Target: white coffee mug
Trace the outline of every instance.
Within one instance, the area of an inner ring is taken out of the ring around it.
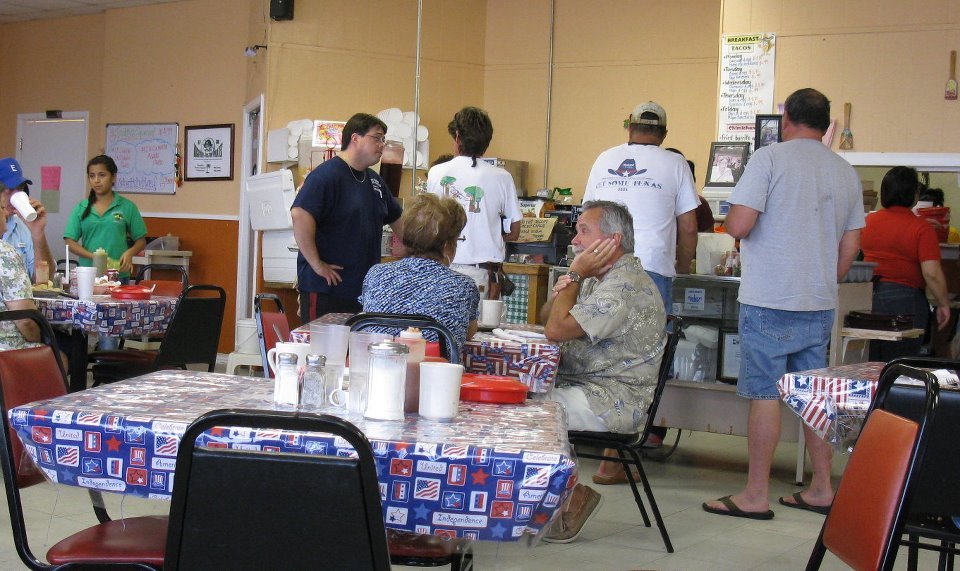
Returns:
[[[275,376],[277,369],[277,358],[280,353],[292,353],[297,355],[297,361],[298,369],[303,369],[306,364],[306,357],[310,352],[310,344],[306,343],[282,342],[277,342],[275,347],[270,349],[267,354],[267,361]]]
[[[479,324],[486,327],[498,327],[505,315],[505,303],[501,300],[482,300],[481,303]]]
[[[330,405],[341,408],[347,406],[349,393],[343,389],[343,376],[340,376],[338,380],[330,383],[331,390],[327,392],[327,399]],[[327,391],[326,383],[325,381],[325,391]]]
[[[419,409],[419,415],[425,418],[433,420],[451,420],[455,418],[458,412],[460,389],[463,370],[463,365],[439,362],[422,362],[420,366]]]

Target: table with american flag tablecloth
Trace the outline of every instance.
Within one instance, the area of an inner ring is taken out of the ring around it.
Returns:
[[[880,373],[885,363],[880,362],[866,362],[791,373],[782,376],[778,383],[781,398],[790,410],[797,414],[803,422],[838,451],[844,453],[849,452],[859,435],[860,428],[873,399]]]
[[[518,341],[501,339],[489,332],[477,332],[461,349],[461,356],[466,372],[514,377],[523,382],[531,393],[549,393],[553,387],[562,349],[558,343],[544,339],[539,340],[533,339]],[[291,331],[291,341],[310,343],[310,324],[342,324],[352,315],[347,313],[330,313]],[[500,327],[504,329],[543,333],[543,326],[530,324],[503,323]]]
[[[340,416],[357,426],[370,440],[376,460],[385,521],[388,528],[426,534],[508,542],[541,532],[576,481],[576,466],[567,436],[565,416],[557,403],[531,399],[517,406],[461,402],[458,417],[452,422],[432,422],[411,413],[403,422],[376,421],[332,407],[315,411]],[[273,380],[191,371],[162,371],[11,409],[9,417],[28,454],[51,482],[156,499],[171,498],[177,453],[183,432],[192,421],[209,410],[225,408],[293,410],[272,404]],[[201,436],[199,445],[268,451],[342,455],[355,454],[348,444],[329,435],[217,427]]]

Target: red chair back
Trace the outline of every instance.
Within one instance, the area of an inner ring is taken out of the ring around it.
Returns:
[[[840,559],[855,569],[879,569],[891,534],[909,468],[919,424],[883,410],[875,410],[865,424],[846,468],[823,532],[823,544]]]
[[[931,373],[900,364],[888,364],[881,373],[874,400],[842,478],[830,510],[807,565],[808,570],[818,569],[827,549],[854,569],[891,569],[895,561],[914,482],[924,455],[930,425],[935,417],[939,400],[939,383]],[[905,418],[886,409],[891,387],[902,376],[922,381],[925,391],[925,404],[918,418]]]
[[[262,362],[265,377],[270,379],[274,376],[271,372],[267,358],[267,353],[281,341],[290,341],[290,328],[282,303],[278,297],[272,294],[258,294],[255,298],[254,308]],[[264,301],[273,301],[275,308],[272,312],[264,308]]]

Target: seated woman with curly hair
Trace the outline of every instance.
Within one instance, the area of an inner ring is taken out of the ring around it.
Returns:
[[[401,240],[406,252],[405,257],[397,261],[375,265],[366,275],[360,300],[364,312],[380,312],[406,314],[420,314],[432,317],[450,330],[461,347],[477,330],[479,292],[472,279],[448,268],[455,254],[459,237],[466,223],[466,214],[458,202],[450,198],[441,198],[431,194],[423,194],[416,197],[411,206],[405,209],[401,218]],[[436,333],[426,330],[423,335],[429,340],[437,340]]]

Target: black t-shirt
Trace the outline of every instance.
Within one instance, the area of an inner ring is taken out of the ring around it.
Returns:
[[[343,266],[339,272],[343,281],[338,285],[331,286],[310,268],[302,254],[297,255],[298,287],[300,291],[326,293],[340,298],[357,299],[361,292],[363,279],[370,268],[380,262],[381,250],[382,226],[396,221],[401,215],[401,205],[391,194],[382,178],[369,168],[363,174],[352,170],[342,158],[336,157],[324,162],[309,174],[294,201],[293,206],[300,207],[312,215],[316,222],[316,244],[320,257],[325,263]]]

